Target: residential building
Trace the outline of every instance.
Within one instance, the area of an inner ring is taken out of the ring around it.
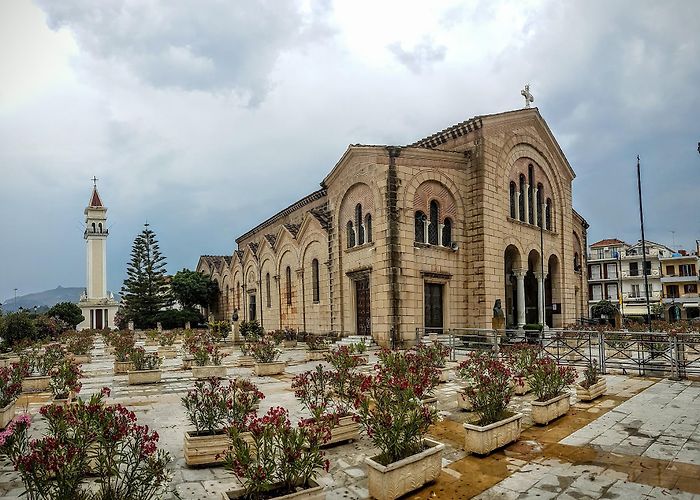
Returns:
[[[700,318],[700,299],[697,291],[700,286],[700,241],[696,241],[696,251],[691,253],[681,250],[669,256],[661,258],[662,276],[660,280],[663,287],[663,302],[666,320],[673,321],[683,319],[693,319]]]
[[[594,304],[602,300],[608,300],[614,303],[619,302],[619,293],[621,285],[620,256],[630,248],[628,244],[621,240],[613,238],[601,240],[590,245],[588,259],[589,315],[591,315],[591,309]]]

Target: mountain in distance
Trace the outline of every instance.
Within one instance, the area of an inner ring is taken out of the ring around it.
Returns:
[[[38,310],[45,310],[60,302],[72,302],[77,303],[85,287],[65,287],[59,286],[54,289],[17,296],[16,305],[14,296],[7,298],[2,301],[2,310],[5,312],[11,312],[21,308],[28,310],[32,310],[36,306]],[[115,294],[115,299],[120,300],[118,294]]]

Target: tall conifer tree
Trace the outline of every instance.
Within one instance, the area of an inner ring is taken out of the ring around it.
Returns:
[[[156,236],[146,223],[143,230],[135,239],[132,247],[131,258],[127,268],[127,277],[123,284],[121,292],[123,301],[125,305],[124,312],[127,320],[133,320],[137,327],[145,328],[155,326],[155,317],[161,310],[172,302],[166,277],[166,258],[161,254]]]

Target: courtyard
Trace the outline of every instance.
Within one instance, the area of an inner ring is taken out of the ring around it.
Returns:
[[[457,392],[463,384],[453,373],[448,381],[439,385],[436,392],[441,420],[430,428],[429,437],[445,444],[441,474],[437,481],[411,494],[407,498],[501,498],[505,499],[526,498],[700,498],[700,382],[606,374],[607,394],[591,403],[578,402],[573,394],[569,413],[544,427],[534,426],[530,417],[532,395],[514,396],[510,409],[524,412],[523,431],[518,441],[485,457],[472,456],[463,451],[464,432],[462,425],[471,415],[457,408]],[[112,388],[108,403],[121,403],[136,413],[139,421],[157,431],[160,436],[159,446],[169,452],[173,460],[170,465],[173,477],[168,498],[197,499],[220,498],[222,492],[238,487],[238,480],[223,467],[189,468],[183,458],[183,440],[188,424],[180,399],[194,382],[191,373],[183,369],[181,356],[164,360],[162,382],[154,385],[129,386],[126,375],[113,375],[113,356],[108,354],[101,340],[96,341],[90,363],[83,365],[84,376],[81,397],[86,398],[106,387]],[[355,499],[368,498],[365,458],[378,452],[364,435],[360,440],[330,447],[325,450],[331,465],[328,473],[322,472],[317,481],[326,488],[327,499]],[[250,368],[237,367],[238,349],[224,359],[229,377],[249,378],[266,395],[257,413],[261,415],[274,405],[288,408],[292,420],[305,416],[290,386],[294,375],[313,368],[319,362],[307,362],[305,345],[301,344],[295,348],[285,348],[281,358],[288,364],[283,375],[256,377]],[[51,394],[22,394],[16,411],[28,411],[32,417],[32,432],[38,434],[46,427],[38,408],[50,402]],[[1,498],[20,498],[24,490],[21,481],[8,462],[3,462],[0,478]],[[376,351],[369,351],[369,363],[362,368],[369,371],[376,360]]]

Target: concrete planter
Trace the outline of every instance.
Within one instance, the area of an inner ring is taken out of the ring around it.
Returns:
[[[532,419],[537,424],[546,425],[551,421],[567,413],[570,407],[570,396],[568,392],[565,392],[547,401],[541,402],[536,400],[532,402]]]
[[[325,356],[328,352],[328,349],[324,349],[322,350],[311,350],[307,351],[307,358],[306,356],[307,361],[323,361],[325,360]]]
[[[72,354],[73,353],[69,354],[69,358],[73,361],[73,363],[80,365],[81,364],[86,364],[91,362],[91,355],[89,354],[80,355]]]
[[[50,376],[34,376],[32,377],[28,377],[22,380],[22,393],[39,392],[45,392],[49,390]]]
[[[323,446],[328,446],[343,442],[358,440],[359,438],[359,423],[354,421],[353,415],[345,415],[347,416],[340,417],[338,422],[331,430],[331,439]]]
[[[580,401],[591,401],[603,395],[606,391],[606,379],[601,377],[596,383],[592,385],[588,388],[585,388],[580,385],[576,384],[576,392],[577,396]]]
[[[185,461],[188,466],[194,466],[215,465],[223,463],[230,444],[228,433],[224,430],[217,431],[213,434],[206,434],[198,435],[193,429],[185,432],[184,444],[183,448]],[[243,440],[247,442],[249,446],[254,446],[254,442],[250,433],[246,432],[240,434]]]
[[[202,366],[192,365],[191,369],[192,371],[192,376],[197,379],[220,378],[227,378],[227,367],[220,365],[214,365]]]
[[[472,411],[473,407],[470,399],[466,395],[463,391],[458,391],[456,395],[457,401],[457,405],[460,410],[467,411]]]
[[[182,369],[187,370],[191,369],[194,359],[194,357],[190,356],[183,356],[182,361]]]
[[[514,388],[514,394],[520,396],[522,396],[528,393],[531,389],[527,380],[528,379],[523,379],[523,385],[520,384],[517,380],[513,382]]]
[[[326,494],[323,487],[311,479],[307,488],[297,492],[286,495],[270,497],[270,500],[326,500]],[[245,491],[242,489],[238,490],[223,492],[222,497],[223,500],[233,500],[241,498],[245,495]]]
[[[131,361],[127,361],[123,362],[114,360],[114,374],[126,374],[133,369],[133,364]]]
[[[480,426],[467,423],[463,423],[466,433],[464,450],[468,452],[483,455],[489,454],[490,452],[507,445],[518,440],[521,430],[522,413],[516,413],[515,415],[491,424],[484,426]]]
[[[158,352],[164,359],[172,359],[176,358],[177,354],[177,350],[174,346],[170,345],[172,346],[160,346]]]
[[[365,462],[368,466],[368,487],[370,496],[380,500],[394,500],[437,479],[441,471],[442,465],[442,453],[445,445],[429,439],[423,439],[427,448],[421,452],[385,466],[377,462],[373,458],[365,457]]]
[[[282,361],[274,361],[276,362],[264,363],[260,363],[256,362],[254,365],[254,372],[256,376],[270,376],[279,374],[283,373],[286,366],[286,362]]]
[[[153,370],[130,370],[128,373],[128,384],[133,385],[150,384],[159,383],[161,380],[162,370],[158,369]]]
[[[288,348],[293,348],[297,347],[297,340],[283,340],[283,347]]]
[[[437,397],[433,396],[428,396],[421,400],[421,404],[427,405],[437,410],[438,401]]]
[[[14,400],[6,406],[0,410],[0,428],[4,429],[10,422],[14,418],[15,414],[15,406],[16,400]]]
[[[75,394],[71,391],[66,398],[60,398],[54,397],[52,401],[52,404],[59,406],[66,407],[70,405],[74,402],[75,396]]]
[[[252,356],[248,355],[242,355],[238,357],[237,362],[238,367],[253,367],[255,363],[255,362]]]
[[[450,367],[438,367],[439,373],[439,382],[442,383],[446,383],[450,378],[450,373],[453,369]]]

